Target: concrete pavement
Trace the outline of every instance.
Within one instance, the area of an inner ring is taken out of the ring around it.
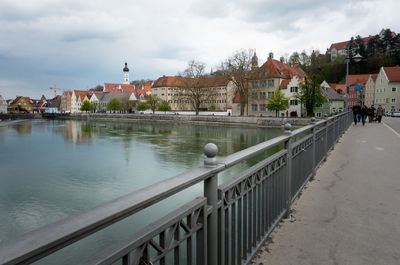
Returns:
[[[373,123],[367,123],[364,127],[360,124],[352,125],[344,135],[329,156],[327,160],[318,170],[314,181],[309,183],[300,198],[293,204],[293,213],[290,219],[284,220],[275,230],[256,256],[252,264],[294,265],[327,264],[349,264],[353,265],[378,264],[400,264],[400,136],[383,124]]]

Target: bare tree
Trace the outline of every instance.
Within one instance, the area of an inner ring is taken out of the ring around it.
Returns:
[[[196,115],[198,115],[201,106],[203,102],[206,102],[209,96],[209,90],[205,88],[206,75],[205,74],[205,64],[194,60],[188,62],[188,66],[183,73],[180,73],[180,86],[179,91],[178,102],[182,105],[189,104],[191,108],[195,111]]]
[[[254,54],[254,50],[250,49],[246,50],[242,49],[242,50],[237,51],[230,57],[221,63],[221,69],[228,78],[231,81],[235,84],[239,93],[240,97],[240,115],[243,116],[245,111],[245,108],[248,103],[249,88],[247,84],[251,69],[251,61]]]

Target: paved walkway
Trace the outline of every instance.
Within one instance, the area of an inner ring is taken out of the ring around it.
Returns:
[[[272,233],[271,238],[262,248],[252,264],[295,265],[327,264],[376,265],[400,264],[400,136],[383,124],[372,123],[363,127],[360,123],[356,126],[352,125],[332,151],[327,160],[318,170],[314,181],[308,184],[300,199],[294,203],[292,217],[286,220]]]

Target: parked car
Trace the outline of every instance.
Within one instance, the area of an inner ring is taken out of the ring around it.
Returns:
[[[383,114],[385,115],[383,116],[390,117],[391,117],[392,113],[393,112],[387,112]]]
[[[400,111],[395,111],[393,112],[392,113],[392,117],[400,117]]]

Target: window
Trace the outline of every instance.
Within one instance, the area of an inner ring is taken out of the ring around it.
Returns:
[[[256,104],[252,104],[251,107],[252,112],[257,112],[258,110],[258,105]]]
[[[391,101],[392,103],[396,103],[396,98],[392,98]]]
[[[274,94],[274,92],[268,92],[268,98],[272,98]]]
[[[393,87],[392,90],[392,92],[396,92],[396,87]]]
[[[258,99],[258,95],[257,92],[252,92],[252,98],[254,99]]]
[[[265,112],[266,110],[266,109],[264,104],[260,104],[259,106],[260,112]]]
[[[298,91],[298,87],[291,87],[290,90],[291,93],[297,93]]]
[[[274,87],[274,80],[272,79],[273,80],[268,80],[268,88],[270,88]]]
[[[321,117],[321,113],[319,112],[317,112],[316,115],[316,117],[320,118]]]
[[[298,105],[298,104],[297,100],[290,100],[290,105]]]
[[[260,82],[260,86],[261,88],[265,88],[266,86],[266,80],[261,80]]]
[[[258,88],[258,81],[251,81],[251,87],[254,88]]]
[[[266,99],[266,92],[260,92],[260,99]]]

